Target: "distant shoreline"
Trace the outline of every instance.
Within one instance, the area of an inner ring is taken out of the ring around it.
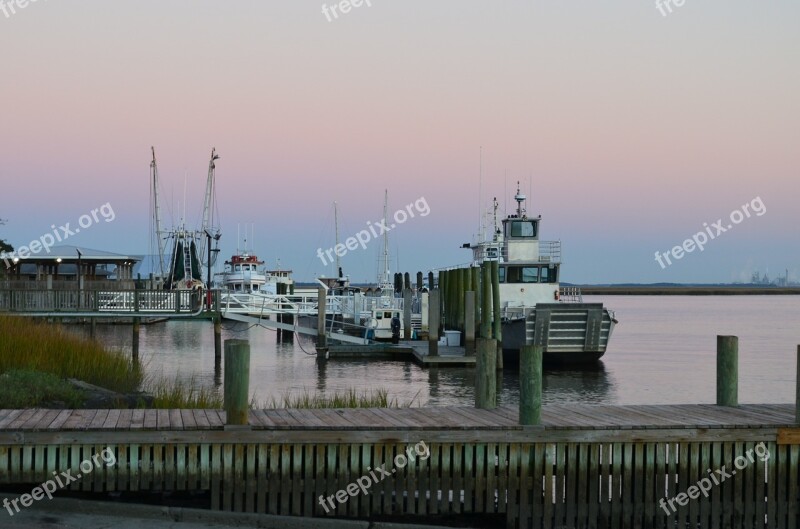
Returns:
[[[800,295],[800,287],[738,286],[734,285],[700,286],[685,286],[677,285],[673,286],[631,285],[612,285],[606,286],[584,285],[577,285],[583,295],[706,295],[710,296],[731,295]]]

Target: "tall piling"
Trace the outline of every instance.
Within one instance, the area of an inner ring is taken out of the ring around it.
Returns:
[[[226,413],[226,425],[248,425],[249,395],[250,351],[250,346],[247,340],[230,339],[225,341],[224,386],[224,406]]]
[[[734,336],[725,336],[717,335],[717,405],[722,406],[738,406],[738,337]]]
[[[404,340],[411,340],[412,336],[412,323],[411,319],[412,313],[412,291],[410,288],[406,288],[403,292],[403,313],[404,335]]]
[[[475,377],[475,403],[476,408],[485,409],[496,409],[497,401],[496,353],[497,347],[495,340],[480,337],[477,341],[477,351]]]
[[[471,290],[475,293],[474,312],[472,316],[474,320],[476,328],[476,334],[479,324],[480,326],[480,317],[481,303],[480,299],[481,295],[480,284],[480,268],[476,266],[472,266],[470,269],[470,278]]]
[[[520,352],[520,364],[519,375],[520,387],[519,420],[520,425],[539,425],[541,421],[542,389],[542,364],[543,356],[542,345],[524,345]]]
[[[140,324],[140,318],[138,317],[133,318],[132,331],[132,358],[134,362],[138,362],[139,358],[139,346]]]
[[[326,289],[322,287],[318,287],[318,325],[317,342],[317,349],[327,349],[326,323]]]
[[[438,347],[440,320],[440,312],[439,307],[440,293],[440,289],[433,289],[429,291],[429,312],[428,310],[429,347],[428,352],[429,356],[438,356]]]
[[[466,280],[466,269],[462,268],[456,269],[457,281],[457,298],[456,302],[457,306],[456,318],[457,322],[457,328],[462,334],[462,341],[463,339],[465,321],[465,292],[468,290]]]
[[[493,328],[492,337],[496,340],[498,348],[497,355],[497,369],[503,369],[502,323],[502,319],[500,298],[499,277],[499,261],[491,261],[491,268],[492,291],[493,321]]]
[[[214,328],[214,344],[215,366],[217,363],[221,363],[222,350],[221,329],[221,317],[218,315],[216,315],[213,320]]]
[[[796,378],[796,415],[795,422],[800,425],[800,344],[797,347],[797,355]]]
[[[492,317],[492,289],[490,273],[490,266],[488,262],[481,263],[481,285],[482,289],[481,298],[481,317],[480,334],[482,338],[491,338],[492,332],[492,327],[491,323]]]
[[[475,296],[475,292],[471,290],[465,293],[465,315],[466,315],[464,336],[465,350],[465,356],[474,356],[476,353],[476,323],[474,318]]]

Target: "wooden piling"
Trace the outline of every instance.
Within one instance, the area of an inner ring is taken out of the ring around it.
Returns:
[[[497,342],[498,350],[496,355],[498,369],[503,369],[502,328],[502,321],[499,282],[499,261],[491,261],[491,268],[492,292],[493,320],[493,329],[492,336]]]
[[[477,351],[475,377],[475,396],[476,408],[485,409],[495,409],[497,404],[496,393],[497,384],[496,375],[496,357],[497,346],[494,340],[480,337],[477,341]]]
[[[226,425],[248,425],[249,399],[250,346],[247,340],[230,339],[225,341],[224,380],[224,406],[226,413]]]
[[[520,387],[519,420],[520,425],[539,425],[541,421],[542,389],[543,376],[542,369],[543,350],[541,345],[524,345],[520,352],[520,366],[519,373]]]
[[[326,289],[322,287],[318,287],[318,323],[317,346],[318,349],[324,349],[327,347],[326,324]]]
[[[96,329],[97,319],[95,318],[90,318],[89,322],[90,324],[90,338],[95,340],[96,336]]]
[[[725,336],[717,335],[717,405],[722,406],[738,406],[738,337],[734,336]]]
[[[429,320],[428,324],[429,336],[429,347],[428,352],[429,356],[438,356],[438,347],[440,320],[440,310],[437,309],[440,307],[440,289],[433,289],[429,291],[429,307],[428,316]]]
[[[464,340],[465,344],[465,356],[474,356],[476,352],[475,349],[476,345],[475,341],[476,337],[476,323],[474,318],[475,296],[475,292],[471,290],[465,293],[465,313],[466,317],[465,322],[465,336]]]
[[[800,344],[797,347],[797,356],[796,379],[796,415],[795,422],[800,425]]]
[[[484,262],[481,266],[481,278],[482,288],[481,301],[482,305],[481,310],[481,317],[480,334],[482,338],[491,338],[492,332],[492,328],[491,324],[492,314],[491,310],[492,304],[492,288],[490,274],[490,266],[488,262]]]
[[[463,338],[465,319],[465,293],[468,289],[466,279],[466,274],[467,270],[463,268],[456,269],[457,281],[457,296],[456,305],[457,309],[456,314],[456,327],[462,334],[462,340]]]
[[[403,282],[403,289],[411,289],[411,283],[410,276],[409,272],[405,272],[403,276],[404,281]]]
[[[214,327],[214,348],[215,362],[221,359],[222,352],[221,329],[221,319],[219,316],[215,316],[213,321]]]
[[[433,271],[429,271],[428,276],[428,290],[431,291],[435,288],[436,288],[435,281],[435,277]]]
[[[423,283],[423,273],[420,271],[418,271],[416,277],[416,287],[418,292],[421,292],[424,286]]]
[[[412,291],[410,288],[406,288],[403,292],[403,314],[404,336],[404,340],[411,340],[412,336],[412,325],[411,321],[412,309]]]
[[[476,328],[476,334],[479,324],[480,326],[480,317],[481,303],[480,299],[481,295],[480,284],[480,268],[476,266],[472,266],[470,269],[470,278],[471,290],[475,293],[474,312],[472,316],[474,320]]]
[[[133,318],[132,333],[132,357],[135,362],[138,362],[139,356],[139,344],[140,322],[140,318],[138,317]]]

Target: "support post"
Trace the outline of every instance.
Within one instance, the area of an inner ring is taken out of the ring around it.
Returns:
[[[462,341],[463,339],[463,335],[465,331],[465,321],[466,317],[465,304],[465,292],[470,289],[468,287],[467,277],[468,269],[463,268],[459,268],[456,273],[458,278],[457,305],[457,328],[462,334]]]
[[[475,297],[475,292],[471,290],[465,293],[465,356],[474,356],[476,352],[475,350],[476,346],[476,325],[474,317]]]
[[[729,406],[733,407],[738,406],[738,337],[734,336],[725,336],[717,335],[717,405],[722,406]]]
[[[95,340],[96,336],[96,328],[97,318],[90,318],[90,338]]]
[[[218,315],[214,317],[214,345],[215,361],[215,365],[221,362],[222,349],[221,330],[221,319]]]
[[[482,291],[481,302],[482,300],[480,334],[482,338],[491,338],[492,330],[491,322],[492,316],[491,308],[492,306],[492,293],[490,271],[490,265],[487,261],[481,264],[481,275]]]
[[[797,347],[797,358],[796,381],[796,415],[795,422],[800,425],[800,344]]]
[[[135,362],[138,362],[139,358],[139,342],[140,322],[140,318],[138,317],[133,318],[132,333],[132,357]]]
[[[480,286],[480,268],[476,266],[470,267],[470,289],[475,293],[474,314],[470,316],[474,319],[476,330],[476,334],[480,323],[480,316],[481,304],[480,297],[481,293]]]
[[[406,288],[403,292],[403,308],[404,340],[411,340],[412,336],[412,327],[411,323],[412,307],[412,291],[410,288]]]
[[[491,261],[491,268],[492,293],[493,319],[493,329],[492,336],[497,342],[498,349],[497,354],[497,369],[503,369],[502,323],[499,282],[499,261]]]
[[[225,341],[224,384],[224,406],[226,413],[226,425],[248,425],[250,354],[250,346],[247,340],[230,339]]]
[[[496,357],[497,346],[495,340],[484,338],[477,339],[477,351],[475,381],[475,390],[476,408],[483,409],[492,409],[496,408],[496,389],[497,385],[496,368]]]
[[[429,322],[428,326],[429,340],[429,347],[428,352],[429,356],[438,356],[438,343],[439,337],[440,315],[439,305],[440,295],[440,289],[433,289],[429,291],[429,309],[428,314]]]
[[[524,345],[520,352],[520,367],[519,374],[520,386],[519,421],[520,425],[540,425],[541,421],[542,389],[542,362],[543,356],[542,345]]]
[[[322,287],[318,287],[318,326],[317,345],[317,349],[324,349],[327,347],[326,324],[326,289]]]

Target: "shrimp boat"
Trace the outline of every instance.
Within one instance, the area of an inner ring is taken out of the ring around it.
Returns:
[[[472,266],[478,266],[487,261],[498,261],[502,324],[502,342],[504,362],[508,365],[518,365],[520,348],[525,345],[542,345],[544,361],[551,364],[579,364],[596,362],[606,351],[617,320],[614,313],[600,303],[585,303],[578,287],[560,287],[561,241],[540,241],[539,234],[542,217],[529,217],[524,206],[527,197],[519,191],[519,182],[514,199],[517,203],[517,211],[501,221],[501,227],[497,222],[497,200],[493,205],[493,226],[488,236],[479,235],[474,242],[464,244],[463,248],[471,249],[473,253]]]

